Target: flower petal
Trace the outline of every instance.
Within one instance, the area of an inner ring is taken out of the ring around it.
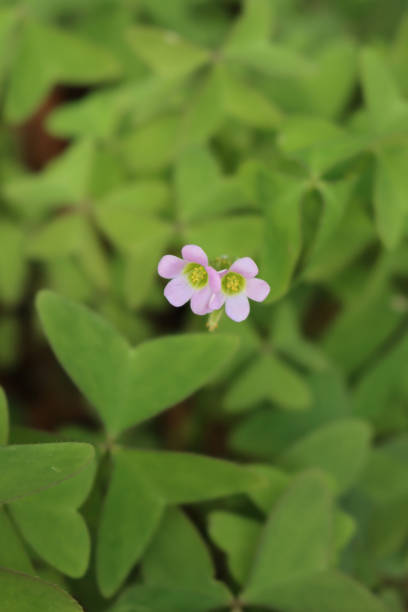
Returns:
[[[207,284],[207,286],[200,290],[195,292],[194,293],[191,299],[191,308],[194,314],[201,315],[208,314],[211,310],[209,307],[209,301],[211,297],[212,293],[210,288]]]
[[[184,276],[178,276],[169,282],[166,286],[164,290],[164,294],[167,299],[172,306],[178,307],[182,306],[188,302],[192,296],[194,291],[192,287],[188,283]]]
[[[185,260],[189,262],[199,263],[205,267],[209,266],[208,265],[208,258],[206,254],[200,246],[194,245],[187,245],[182,248],[182,255]]]
[[[209,301],[209,307],[211,311],[217,310],[221,308],[225,302],[225,295],[220,292],[218,293],[213,293]]]
[[[258,302],[262,302],[268,295],[270,291],[270,287],[268,283],[262,279],[256,278],[251,279],[247,280],[246,287],[246,293],[249,298]]]
[[[244,292],[243,292],[238,295],[233,297],[228,297],[226,300],[226,305],[225,310],[228,317],[237,322],[240,322],[244,320],[248,317],[250,309],[248,298]]]
[[[213,292],[219,292],[221,288],[221,278],[219,274],[213,267],[209,266],[206,269],[206,270],[208,274],[209,281],[209,285]]]
[[[240,274],[248,279],[255,277],[258,273],[258,268],[256,264],[252,259],[248,257],[244,257],[239,259],[234,262],[230,268],[230,271]]]
[[[165,255],[160,259],[158,266],[158,274],[162,277],[168,279],[174,278],[180,274],[186,264],[182,259],[173,255]]]

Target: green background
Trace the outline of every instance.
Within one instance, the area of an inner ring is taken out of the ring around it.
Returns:
[[[0,383],[0,513],[0,591],[0,603],[9,612],[78,612],[201,612],[273,610],[279,612],[402,612],[408,608],[408,324],[408,13],[403,0],[241,0],[0,0]],[[175,309],[166,302],[157,269],[159,258],[190,243],[200,245],[211,257],[253,257],[272,291],[263,305],[252,302],[249,320],[237,325],[224,316],[214,334],[186,307]]]

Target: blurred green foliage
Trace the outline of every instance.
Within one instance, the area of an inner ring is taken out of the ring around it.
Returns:
[[[9,612],[24,612],[40,600],[43,612],[75,612],[80,607],[51,582],[73,594],[88,612],[199,612],[266,609],[287,612],[402,612],[408,600],[408,385],[407,286],[408,264],[408,10],[403,0],[170,0],[0,0],[0,365],[7,389],[10,372],[25,377],[23,353],[42,350],[42,329],[58,360],[91,406],[93,432],[74,425],[49,436],[16,427],[30,422],[30,404],[21,407],[11,384],[10,437],[6,398],[0,388],[0,541],[0,599]],[[187,243],[199,244],[210,256],[253,257],[272,290],[265,304],[255,306],[245,324],[222,320],[215,335],[203,334],[204,319],[169,308],[156,269],[161,256]],[[144,422],[177,404],[183,415],[179,424]],[[170,452],[174,449],[219,454],[224,460]],[[47,288],[38,301],[41,328],[33,304],[36,291]],[[96,465],[89,442],[98,449]]]

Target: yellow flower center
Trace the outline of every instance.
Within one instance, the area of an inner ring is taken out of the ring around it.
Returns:
[[[208,279],[208,274],[206,270],[202,265],[194,263],[188,263],[184,269],[184,273],[187,277],[190,284],[196,289],[200,289],[206,286]]]
[[[234,295],[238,293],[242,292],[245,287],[246,281],[245,283],[245,279],[242,275],[232,272],[228,272],[222,279],[221,283],[223,292],[228,295]]]

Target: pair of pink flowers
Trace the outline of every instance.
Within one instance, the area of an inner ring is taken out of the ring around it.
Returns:
[[[226,313],[233,321],[240,322],[247,318],[250,310],[248,298],[260,302],[266,298],[270,290],[268,282],[254,277],[258,274],[258,268],[254,261],[248,257],[237,259],[228,269],[217,271],[209,264],[207,254],[197,245],[187,245],[182,248],[182,258],[171,255],[164,255],[158,265],[158,274],[164,278],[171,279],[164,289],[164,295],[173,306],[179,307],[191,300],[191,310],[198,315],[205,315],[219,309],[225,304]]]

